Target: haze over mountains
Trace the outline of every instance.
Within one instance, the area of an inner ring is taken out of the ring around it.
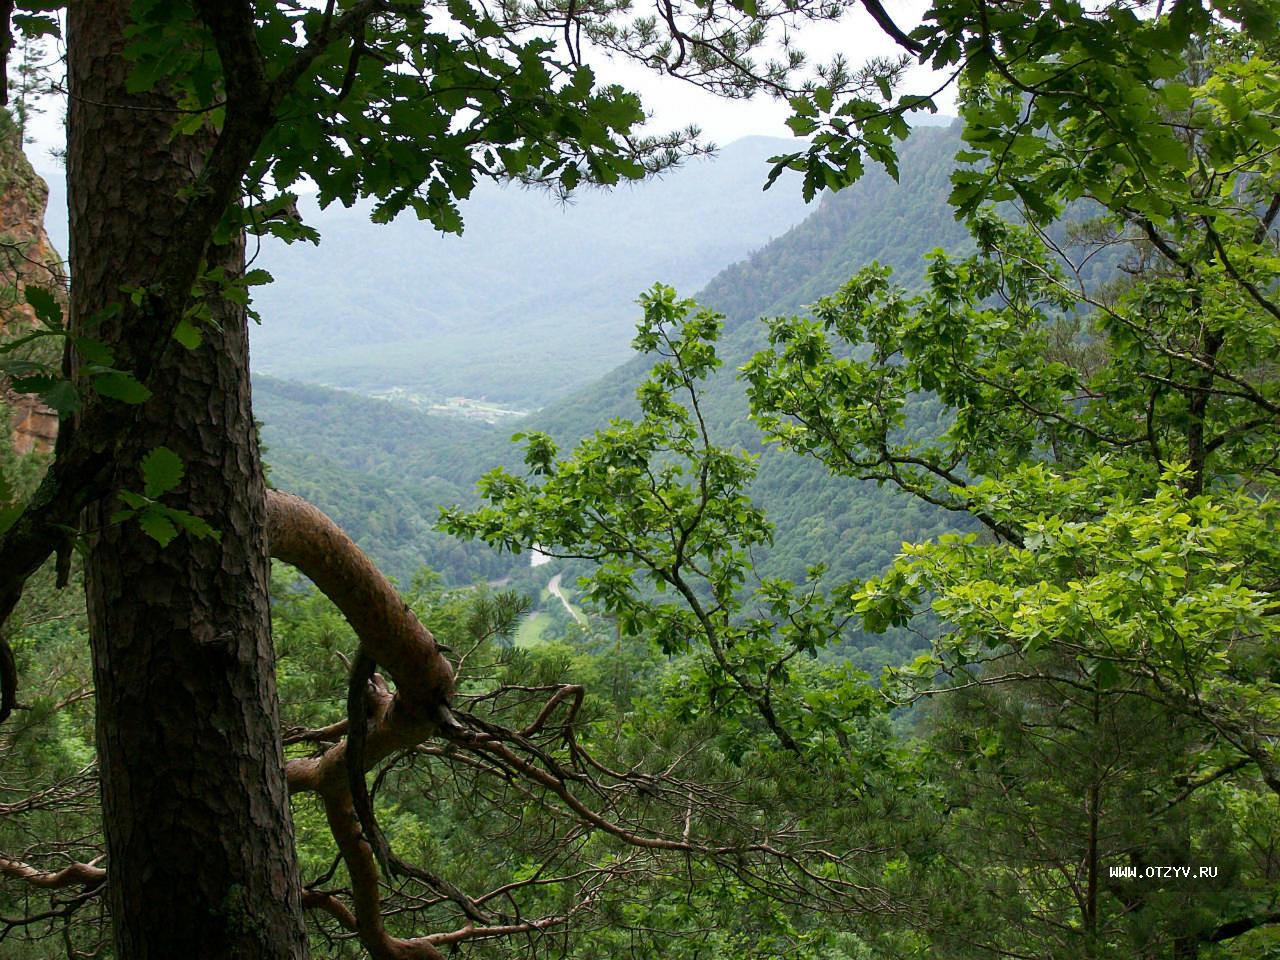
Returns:
[[[257,293],[256,305],[265,320],[252,339],[254,371],[374,394],[395,389],[433,401],[461,395],[527,411],[591,382],[628,357],[637,295],[658,279],[693,291],[722,269],[781,234],[809,213],[792,178],[785,177],[769,191],[762,191],[771,156],[795,146],[791,141],[754,137],[732,143],[713,158],[695,159],[660,179],[606,191],[587,191],[566,205],[545,192],[483,183],[461,208],[467,224],[463,236],[441,236],[408,214],[388,226],[369,223],[367,208],[304,210],[304,217],[321,229],[322,244],[266,245],[257,259],[278,281]]]

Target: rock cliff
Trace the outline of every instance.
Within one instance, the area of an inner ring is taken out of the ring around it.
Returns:
[[[62,261],[51,245],[44,226],[44,216],[48,197],[48,186],[34,171],[23,152],[18,132],[8,114],[0,110],[0,339],[13,339],[36,322],[34,311],[26,302],[24,289],[30,283],[50,290],[65,303],[66,278]],[[0,405],[7,407],[10,415],[9,427],[14,447],[21,454],[50,449],[56,436],[58,420],[55,414],[31,395],[18,394],[11,390],[7,381],[0,380]],[[50,340],[43,348],[46,352],[54,347]]]

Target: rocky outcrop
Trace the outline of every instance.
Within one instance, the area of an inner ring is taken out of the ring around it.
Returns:
[[[25,290],[28,283],[50,290],[65,307],[66,278],[61,259],[52,247],[43,224],[49,189],[43,180],[36,174],[24,154],[18,132],[8,114],[0,110],[0,340],[13,339],[36,323],[35,311],[26,301]],[[9,411],[13,447],[21,454],[50,449],[56,436],[58,422],[56,414],[32,395],[15,393],[6,381],[0,380],[0,401]],[[40,347],[34,347],[31,359],[56,360],[57,346],[52,337]]]
[[[30,394],[16,395],[6,389],[6,403],[10,411],[10,427],[13,447],[17,453],[24,455],[34,452],[46,452],[51,450],[57,435],[58,419],[57,414]]]

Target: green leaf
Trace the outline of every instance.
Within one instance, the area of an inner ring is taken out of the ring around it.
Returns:
[[[101,395],[131,405],[141,404],[152,397],[151,391],[130,374],[120,371],[112,371],[93,378],[92,388]]]
[[[48,328],[54,330],[62,330],[62,309],[51,292],[43,288],[35,286],[26,286],[24,290],[25,299],[33,308],[39,320]]]
[[[790,98],[788,102],[794,113],[798,117],[812,118],[817,117],[819,112],[817,106],[807,97],[802,95],[798,95]]]
[[[168,545],[177,535],[177,529],[165,514],[155,510],[148,510],[139,514],[137,519],[144,532],[163,547]]]
[[[1120,671],[1112,660],[1098,660],[1094,666],[1094,675],[1101,689],[1108,689],[1114,687],[1121,679]]]
[[[199,347],[202,342],[203,337],[199,329],[187,319],[183,318],[174,329],[173,338],[188,350],[194,350]]]
[[[1190,88],[1185,83],[1167,83],[1160,89],[1167,104],[1174,110],[1184,110],[1189,109],[1193,102]]]
[[[813,119],[803,116],[797,115],[789,118],[785,121],[786,125],[791,129],[796,136],[807,136],[812,133],[817,129],[818,125]]]
[[[75,347],[82,359],[89,363],[104,366],[110,366],[114,361],[114,355],[111,349],[101,342],[88,337],[75,337]]]
[[[146,496],[153,499],[174,489],[183,477],[185,471],[181,458],[167,447],[159,446],[150,451],[142,461],[141,468],[144,479],[144,492]]]
[[[135,492],[124,490],[120,490],[117,495],[119,500],[124,503],[133,510],[143,509],[151,503],[150,499],[143,496]]]
[[[80,401],[79,396],[73,384],[65,380],[58,380],[40,394],[43,401],[58,414],[60,418],[68,416],[78,409]]]
[[[166,514],[174,522],[180,526],[196,539],[211,539],[220,543],[221,533],[210,525],[203,519],[187,511],[170,508],[166,508]]]
[[[74,412],[79,406],[79,397],[73,384],[66,380],[48,375],[17,377],[12,382],[13,389],[21,393],[37,393],[45,404],[55,410],[61,418]]]
[[[28,14],[14,14],[13,19],[13,25],[25,36],[31,38],[37,38],[45,36],[61,37],[60,24],[55,18]]]

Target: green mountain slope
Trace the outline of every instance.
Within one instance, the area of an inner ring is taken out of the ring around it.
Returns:
[[[307,498],[331,516],[352,538],[375,558],[384,571],[405,583],[424,565],[441,572],[450,584],[505,577],[518,563],[479,545],[461,543],[433,529],[438,506],[468,499],[476,470],[468,456],[477,446],[492,447],[493,428],[485,423],[424,414],[383,401],[321,387],[287,382],[260,375],[254,379],[255,409],[260,420],[271,484]]]
[[[804,306],[836,288],[856,270],[874,260],[887,264],[910,286],[920,281],[924,255],[934,248],[963,249],[969,239],[945,202],[959,134],[951,129],[917,129],[903,148],[900,184],[877,170],[843,193],[828,196],[808,219],[757,253],[720,273],[696,297],[726,315],[726,332],[719,349],[725,364],[707,387],[705,406],[715,438],[763,454],[753,494],[778,526],[774,548],[757,556],[761,573],[798,578],[810,564],[826,562],[837,576],[863,576],[879,569],[905,540],[923,539],[948,530],[955,519],[886,488],[831,479],[817,463],[761,447],[759,433],[748,419],[745,393],[736,370],[767,343],[761,316],[803,311]],[[591,387],[530,417],[522,426],[548,432],[561,443],[569,443],[603,423],[610,416],[628,416],[634,409],[632,393],[648,362],[638,356]],[[928,430],[931,407],[921,405],[912,427]]]
[[[321,453],[343,469],[397,482],[409,478],[419,483],[469,484],[478,465],[475,450],[488,449],[511,432],[480,420],[430,415],[397,403],[315,385],[282,380],[261,374],[254,376],[255,411],[264,422],[263,434],[269,454],[279,447],[298,446]]]

